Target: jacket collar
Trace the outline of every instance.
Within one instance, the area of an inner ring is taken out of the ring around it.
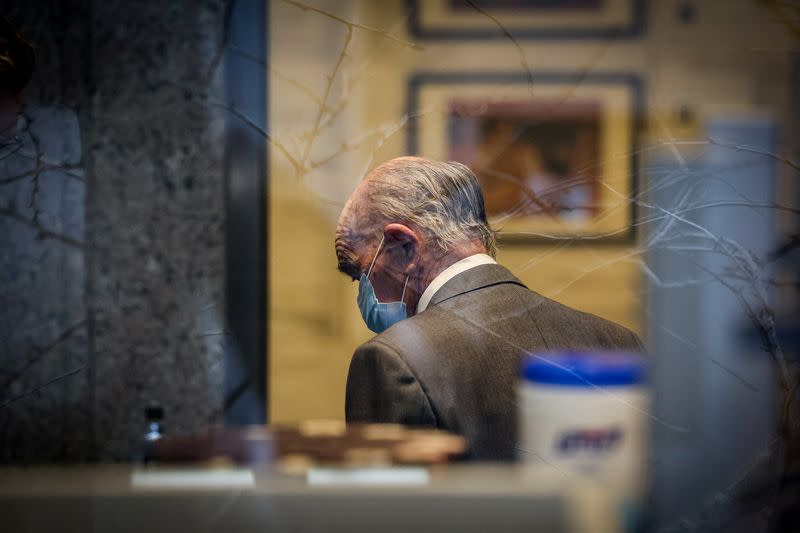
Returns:
[[[428,304],[428,308],[456,296],[490,286],[506,283],[516,284],[527,288],[523,283],[504,267],[498,264],[486,264],[477,266],[459,274],[445,283],[433,296]]]

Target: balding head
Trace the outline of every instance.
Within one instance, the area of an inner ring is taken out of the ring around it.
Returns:
[[[468,245],[477,246],[493,257],[496,253],[495,234],[488,224],[482,195],[476,176],[465,166],[456,162],[443,162],[417,157],[401,157],[387,161],[374,169],[352,194],[342,213],[337,230],[337,251],[341,270],[353,274],[346,264],[353,258],[347,250],[356,248],[363,240],[373,241],[377,246],[383,227],[391,223],[404,224],[421,233],[430,244],[437,246],[443,255],[458,246]]]

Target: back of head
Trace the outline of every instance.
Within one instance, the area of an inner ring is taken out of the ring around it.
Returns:
[[[444,251],[455,245],[470,242],[482,245],[490,256],[496,256],[496,237],[487,220],[483,197],[476,175],[466,166],[457,162],[445,162],[416,157],[400,157],[386,162],[378,167],[365,179],[365,201],[368,207],[362,215],[370,218],[370,226],[393,222],[409,223],[415,226]]]

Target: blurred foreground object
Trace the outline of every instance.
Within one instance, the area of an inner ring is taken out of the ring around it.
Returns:
[[[521,455],[527,462],[542,462],[560,470],[577,473],[601,482],[618,500],[623,520],[632,528],[637,521],[645,491],[645,473],[647,457],[647,437],[649,394],[645,384],[645,360],[640,354],[620,353],[563,352],[528,355],[522,363],[522,378],[519,390]]]
[[[64,531],[101,533],[203,531],[234,533],[278,531],[399,533],[478,532],[558,533],[563,532],[599,533],[619,530],[609,512],[609,500],[602,485],[580,476],[565,476],[542,465],[532,465],[530,474],[523,476],[519,464],[461,464],[407,467],[318,468],[309,471],[309,477],[285,474],[272,466],[220,468],[173,465],[132,469],[125,465],[98,465],[90,467],[56,468],[0,469],[0,513],[3,517],[2,531],[26,533]],[[371,483],[314,483],[325,472],[349,476],[359,474],[375,478],[378,472],[384,478]],[[389,477],[411,472],[423,473],[424,482],[402,486],[387,481]]]
[[[410,428],[389,424],[348,424],[333,420],[305,421],[297,425],[265,426],[251,426],[239,428],[213,428],[203,435],[162,438],[153,444],[149,459],[159,462],[215,462],[226,461],[238,464],[260,464],[278,462],[288,471],[302,471],[315,464],[342,464],[351,466],[405,464],[432,464],[445,463],[463,456],[466,450],[464,438],[442,431]]]

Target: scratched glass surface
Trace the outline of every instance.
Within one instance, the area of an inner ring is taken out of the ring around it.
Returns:
[[[16,135],[0,144],[0,230],[3,304],[0,310],[0,456],[4,462],[114,460],[128,459],[148,401],[165,406],[168,430],[190,433],[222,420],[230,403],[224,387],[233,343],[226,320],[225,150],[231,122],[258,136],[268,150],[267,186],[268,412],[273,423],[343,417],[344,386],[351,352],[371,336],[358,315],[354,287],[337,272],[332,238],[339,212],[357,183],[380,162],[409,153],[467,163],[480,178],[492,224],[501,234],[499,260],[534,291],[622,324],[643,337],[652,369],[651,502],[658,531],[770,531],[796,496],[800,450],[800,405],[797,390],[800,109],[800,4],[781,0],[598,2],[271,1],[263,37],[267,52],[230,36],[245,0],[203,2],[100,3],[69,11],[57,2],[13,2],[8,14],[36,52],[35,76],[25,89]],[[224,80],[227,71],[246,90],[251,75],[266,78],[266,121],[238,103]]]

